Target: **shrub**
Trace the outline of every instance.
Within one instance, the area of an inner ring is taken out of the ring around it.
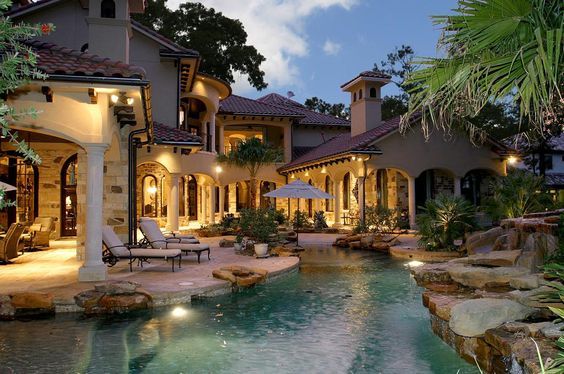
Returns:
[[[298,230],[299,229],[306,228],[310,228],[312,225],[306,213],[302,211],[296,210],[292,221],[294,229]]]
[[[516,169],[509,172],[507,176],[498,178],[492,182],[491,188],[493,191],[493,196],[485,201],[485,210],[495,221],[504,218],[512,218],[521,217],[526,214],[553,208],[554,204],[550,195],[543,189],[544,183],[543,178],[526,171]]]
[[[277,233],[277,224],[274,218],[275,216],[272,212],[272,210],[267,208],[260,208],[256,209],[243,209],[240,213],[240,226],[243,234],[261,243],[267,243],[269,240],[271,235]]]
[[[427,250],[454,250],[454,239],[462,237],[465,232],[475,227],[474,214],[474,207],[466,200],[462,197],[441,194],[434,199],[428,199],[423,208],[423,213],[417,216],[417,222],[419,229],[419,233],[421,237],[420,242]]]
[[[329,227],[328,226],[326,220],[326,218],[323,211],[315,211],[314,214],[314,226],[315,230],[322,230]]]
[[[285,210],[283,209],[278,210],[271,208],[272,213],[274,217],[274,220],[278,223],[276,224],[281,225],[285,223],[287,218],[285,212]]]
[[[365,225],[367,230],[373,233],[390,233],[400,228],[400,221],[401,215],[399,210],[395,209],[391,209],[377,205],[365,206]]]

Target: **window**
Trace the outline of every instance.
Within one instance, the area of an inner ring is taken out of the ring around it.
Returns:
[[[343,207],[344,211],[349,209],[350,197],[350,173],[346,173],[343,179],[343,192],[342,190],[343,198]]]
[[[158,190],[157,185],[157,178],[153,175],[146,175],[142,180],[142,216],[149,217],[157,217],[157,194]]]
[[[360,101],[363,97],[363,93],[362,89],[359,90],[358,98]]]
[[[356,102],[357,98],[357,96],[356,92],[354,93],[353,94],[353,102]]]
[[[326,175],[325,182],[325,192],[329,194],[333,194],[333,182],[332,182],[330,177]],[[325,202],[325,207],[326,211],[331,212],[334,210],[333,205],[334,200],[332,199],[326,199]]]
[[[115,18],[115,4],[113,0],[103,0],[101,3],[101,18]]]
[[[552,170],[553,168],[553,159],[551,154],[547,155],[544,155],[545,170]]]
[[[376,88],[372,87],[371,89],[370,87],[370,97],[374,98],[378,97],[377,96]]]
[[[73,236],[77,234],[76,228],[77,228],[77,180],[78,173],[77,154],[76,154],[67,159],[63,166],[61,173],[61,236]]]

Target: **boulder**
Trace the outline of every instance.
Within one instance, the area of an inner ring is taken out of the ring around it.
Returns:
[[[229,271],[222,270],[218,269],[214,269],[212,272],[213,277],[221,280],[225,280],[230,282],[231,283],[235,283],[237,282],[237,278],[234,274]]]
[[[510,279],[509,284],[512,288],[520,290],[529,290],[534,289],[539,287],[539,275],[535,274],[529,274],[531,275],[526,275],[515,277]]]
[[[530,273],[529,269],[518,267],[496,267],[492,268],[479,266],[470,266],[462,264],[455,264],[448,267],[447,270],[453,280],[465,286],[475,288],[498,287],[509,286],[510,279],[516,277],[529,274]]]
[[[15,313],[15,309],[12,304],[11,301],[11,297],[8,295],[0,295],[0,320],[10,320],[14,319]]]
[[[539,298],[546,294],[554,291],[554,289],[547,286],[542,286],[535,289],[522,291],[520,290],[516,290],[512,291],[508,294],[511,299],[516,301],[522,304],[530,307],[539,308],[543,308],[549,310],[545,308],[551,307],[556,308],[564,308],[564,303],[560,302],[540,302]]]
[[[101,293],[109,295],[121,295],[134,294],[140,285],[139,283],[128,281],[117,281],[115,282],[107,282],[103,284],[98,284],[94,286],[94,290]]]
[[[495,227],[487,231],[475,233],[467,238],[465,245],[466,249],[469,254],[480,253],[485,252],[489,252],[493,246],[497,238],[504,233],[503,228],[499,227]]]
[[[223,239],[219,241],[219,246],[223,248],[229,247],[233,247],[235,242],[234,240],[228,239]]]
[[[238,265],[230,265],[212,271],[212,275],[216,278],[228,281],[234,286],[245,287],[249,287],[261,282],[266,278],[268,271],[264,269],[254,268],[249,268]]]
[[[53,315],[55,312],[55,306],[53,300],[53,295],[48,293],[32,292],[24,292],[11,295],[11,304],[14,309],[14,317],[40,316]]]
[[[450,265],[447,263],[433,263],[411,268],[409,269],[413,275],[416,282],[419,286],[427,287],[427,285],[435,283],[444,284],[452,284],[453,282],[447,269]]]
[[[362,249],[363,248],[369,248],[372,244],[374,241],[374,236],[372,235],[366,235],[368,236],[363,236],[360,241]]]
[[[553,340],[557,340],[562,336],[564,335],[564,331],[561,329],[564,329],[564,324],[562,323],[548,322],[540,329],[540,333],[547,338]]]
[[[372,243],[371,248],[372,248],[378,251],[388,252],[390,248],[390,245],[386,242],[379,241],[377,242]]]
[[[359,241],[351,241],[353,242],[348,242],[350,248],[353,249],[361,249],[362,247],[361,242]]]
[[[469,337],[475,337],[483,335],[489,329],[497,327],[506,322],[524,319],[533,312],[533,309],[511,300],[503,299],[482,298],[480,299],[467,300],[453,306],[450,311],[450,315],[449,326],[456,334]]]
[[[152,307],[152,299],[149,294],[137,292],[136,293],[126,294],[106,294],[100,298],[97,304],[93,307],[89,309],[85,309],[85,314],[120,314],[140,310],[148,309]]]
[[[458,259],[452,260],[451,263],[460,263],[464,264],[481,266],[500,267],[508,266],[510,267],[515,265],[522,251],[516,250],[501,250],[499,251],[470,255],[470,256]]]

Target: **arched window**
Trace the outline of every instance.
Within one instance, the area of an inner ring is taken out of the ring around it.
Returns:
[[[358,97],[360,101],[363,97],[363,92],[361,88],[359,91]]]
[[[157,217],[157,198],[158,192],[157,179],[153,174],[149,174],[144,176],[142,180],[142,216],[149,217]]]
[[[333,195],[333,182],[332,182],[330,177],[326,175],[325,182],[325,192],[329,194]],[[325,207],[326,211],[331,212],[334,210],[333,205],[333,199],[326,199],[325,202]]]
[[[102,0],[101,5],[101,12],[100,14],[101,18],[115,18],[115,2],[112,0]]]
[[[67,159],[63,165],[61,172],[61,236],[75,236],[77,233],[76,229],[77,217],[77,191],[76,193],[78,169],[77,160],[77,153]]]
[[[350,205],[350,173],[346,173],[343,179],[343,190],[342,192],[343,196],[342,201],[343,199],[343,208],[344,210],[348,210]]]
[[[372,87],[371,89],[370,87],[370,97],[372,98],[376,98],[377,92],[376,93],[376,88]]]
[[[188,214],[190,220],[197,220],[198,216],[197,215],[198,210],[197,209],[198,195],[197,191],[198,187],[196,178],[192,175],[190,175],[188,181]]]
[[[355,91],[353,94],[353,102],[356,102],[357,100],[357,95]]]

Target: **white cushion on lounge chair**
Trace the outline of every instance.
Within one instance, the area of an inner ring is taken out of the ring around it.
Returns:
[[[153,248],[172,249],[176,249],[184,251],[198,251],[209,250],[209,247],[210,248],[208,244],[196,244],[176,243],[172,243],[170,242],[166,243],[156,242],[158,243],[154,243]]]
[[[144,228],[148,228],[150,226],[154,226],[154,229],[159,231],[165,239],[180,239],[182,243],[196,244],[200,241],[193,235],[184,234],[182,235],[167,234],[163,234],[155,220],[149,217],[139,217],[140,227],[141,227],[143,223],[143,228],[142,230],[145,235]]]
[[[169,257],[172,258],[177,256],[181,254],[181,249],[164,249],[142,248],[131,248],[131,253],[133,257],[141,257],[145,256],[150,257],[165,258]]]
[[[173,238],[166,238],[160,230],[154,221],[144,220],[139,222],[139,226],[141,230],[147,239],[150,245],[154,248],[181,248],[178,246],[187,246],[181,249],[190,250],[188,249],[192,248],[192,250],[205,249],[209,249],[209,246],[196,243],[192,243],[184,241],[179,242]]]

